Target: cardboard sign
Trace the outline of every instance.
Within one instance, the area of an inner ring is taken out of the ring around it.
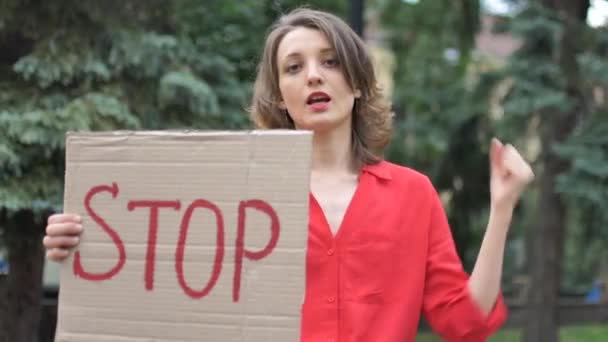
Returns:
[[[312,133],[296,131],[254,131],[250,132],[149,132],[67,133],[64,212],[77,213],[83,217],[84,232],[78,250],[62,265],[56,336],[56,342],[249,341],[299,341],[300,311],[304,295]]]

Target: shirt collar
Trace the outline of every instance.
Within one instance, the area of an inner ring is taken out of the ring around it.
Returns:
[[[392,179],[391,172],[389,165],[386,161],[383,160],[376,164],[367,164],[363,166],[362,170],[363,172],[367,172],[383,180],[390,180]]]

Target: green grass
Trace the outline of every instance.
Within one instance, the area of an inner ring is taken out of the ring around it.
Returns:
[[[608,342],[608,325],[582,325],[580,326],[576,326],[564,327],[560,329],[560,342]],[[521,335],[521,331],[512,329],[504,329],[499,332],[488,340],[488,342],[515,342],[522,341]],[[415,342],[442,342],[441,338],[429,333],[418,334]]]

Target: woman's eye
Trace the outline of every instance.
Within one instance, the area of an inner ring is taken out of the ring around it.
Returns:
[[[297,72],[300,68],[300,65],[296,64],[291,64],[286,67],[286,71],[289,73],[293,73]]]
[[[325,60],[325,65],[329,67],[334,67],[338,65],[340,65],[339,64],[338,60],[334,58],[330,58],[330,59]]]

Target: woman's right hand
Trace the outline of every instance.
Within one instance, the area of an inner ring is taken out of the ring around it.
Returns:
[[[67,258],[70,254],[72,249],[78,245],[83,228],[82,227],[82,218],[75,214],[60,213],[52,215],[48,218],[48,223],[45,230],[46,234],[42,241],[46,249],[46,254],[48,259],[53,261],[60,262]]]

